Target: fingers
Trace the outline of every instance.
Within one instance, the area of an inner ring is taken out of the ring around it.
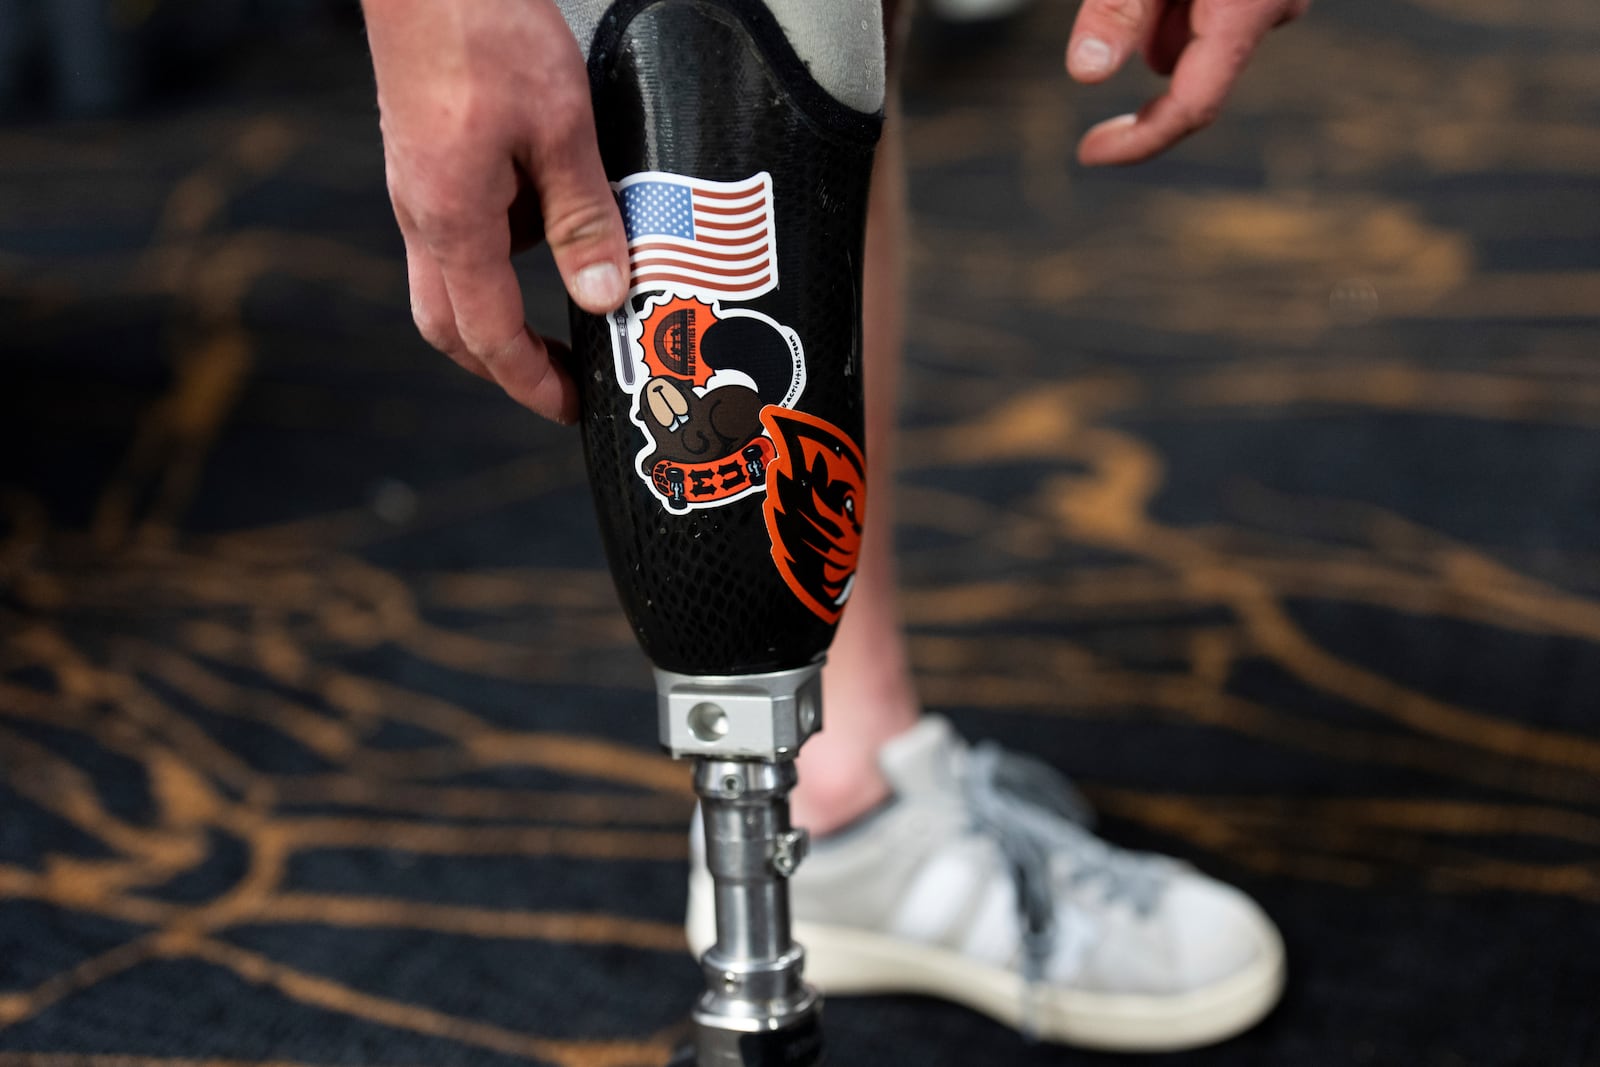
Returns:
[[[565,425],[577,420],[577,392],[562,368],[551,360],[547,344],[524,325],[522,294],[509,260],[509,224],[506,217],[490,209],[452,215],[448,226],[434,218],[420,223],[401,196],[392,197],[406,249],[413,320],[424,339],[463,368],[497,384],[513,398],[536,413]],[[477,200],[491,206],[498,199],[487,194]]]
[[[536,413],[566,425],[577,420],[577,394],[564,369],[552,359],[546,343],[526,326],[521,289],[509,258],[510,232],[504,213],[484,215],[457,240],[436,251],[440,276],[452,310],[460,345],[507,394]]]
[[[1110,78],[1148,39],[1160,10],[1166,6],[1166,0],[1085,0],[1076,20],[1067,51],[1067,70],[1074,79],[1087,84],[1094,84]]]
[[[409,214],[400,204],[396,203],[396,214],[405,243],[407,268],[412,315],[419,333],[428,343],[464,368],[481,377],[491,378],[482,363],[466,349],[455,324],[455,315],[439,266],[422,241]]]
[[[1124,115],[1099,124],[1086,134],[1079,145],[1079,160],[1086,165],[1129,164],[1146,160],[1214,122],[1238,77],[1258,43],[1285,13],[1285,4],[1265,2],[1221,5],[1198,0],[1189,29],[1193,34],[1177,58],[1168,92],[1147,104],[1135,115]]]

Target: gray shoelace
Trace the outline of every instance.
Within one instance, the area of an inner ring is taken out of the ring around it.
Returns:
[[[1056,947],[1057,931],[1056,857],[1073,886],[1101,883],[1108,903],[1123,898],[1142,916],[1153,912],[1167,882],[1168,863],[1160,857],[1115,849],[1096,838],[1088,829],[1093,815],[1086,801],[1057,770],[1038,760],[1010,753],[987,742],[972,749],[965,778],[967,808],[977,830],[995,839],[1012,873],[1023,934],[1024,1030],[1031,1038],[1037,1034],[1037,1015],[1045,970]]]

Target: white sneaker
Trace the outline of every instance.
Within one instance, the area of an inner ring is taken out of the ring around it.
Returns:
[[[941,717],[929,716],[884,748],[879,759],[896,797],[861,824],[815,843],[791,882],[795,937],[807,950],[806,978],[826,994],[920,993],[959,1002],[1040,1038],[1090,1048],[1129,1051],[1177,1050],[1217,1042],[1252,1026],[1276,1004],[1284,984],[1284,949],[1275,926],[1249,898],[1173,859],[1115,849],[1083,826],[1088,809],[1062,777],[1046,765],[984,744],[970,749]],[[691,861],[687,938],[697,956],[715,941],[712,885],[697,819]]]

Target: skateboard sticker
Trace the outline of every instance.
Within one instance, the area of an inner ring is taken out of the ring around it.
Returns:
[[[620,383],[633,398],[631,418],[643,433],[636,461],[638,473],[666,508],[676,512],[723,505],[764,489],[766,467],[776,451],[759,420],[762,407],[793,405],[805,388],[804,351],[795,332],[758,312],[671,294],[655,294],[628,306],[616,345]]]

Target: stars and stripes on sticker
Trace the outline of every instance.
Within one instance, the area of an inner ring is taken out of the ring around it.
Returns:
[[[630,295],[648,291],[671,291],[708,298],[746,301],[773,290],[778,280],[771,174],[762,172],[740,182],[718,182],[661,172],[643,172],[613,183],[627,231],[631,270]]]

